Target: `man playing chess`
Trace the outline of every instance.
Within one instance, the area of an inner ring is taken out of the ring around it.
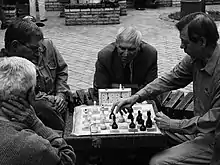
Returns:
[[[94,95],[98,97],[98,89],[115,88],[119,87],[119,84],[121,84],[125,87],[132,88],[132,93],[134,93],[152,81],[157,77],[157,52],[155,48],[142,40],[142,36],[141,32],[132,27],[127,27],[125,28],[123,27],[118,30],[116,37],[116,41],[110,44],[105,47],[99,52],[95,67],[96,68],[94,76],[94,80],[93,84],[94,88]]]
[[[116,111],[132,106],[136,101],[140,102],[146,99],[150,99],[152,96],[160,94],[164,92],[184,87],[193,82],[194,114],[195,116],[189,119],[172,119],[161,112],[157,112],[155,119],[156,123],[159,128],[163,129],[169,140],[175,141],[176,146],[170,148],[158,154],[151,159],[150,165],[179,164],[189,165],[202,164],[219,164],[220,160],[220,154],[219,150],[220,146],[220,123],[219,125],[220,114],[220,47],[217,42],[219,38],[219,35],[216,24],[210,16],[204,13],[199,12],[197,13],[193,13],[182,18],[176,25],[180,35],[181,43],[180,47],[187,55],[168,73],[161,77],[156,79],[147,85],[131,97],[115,103],[112,108],[112,111],[117,106]]]

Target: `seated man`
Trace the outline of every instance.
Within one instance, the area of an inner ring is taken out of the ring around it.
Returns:
[[[132,94],[136,92],[147,84],[154,80],[157,76],[157,52],[155,48],[142,40],[142,36],[141,32],[132,27],[123,28],[123,27],[118,30],[118,34],[116,36],[116,41],[108,45],[99,52],[95,67],[96,67],[93,84],[94,88],[94,94],[97,98],[98,94],[98,89],[112,88],[117,87],[121,84],[127,87],[132,87]]]
[[[50,128],[46,127],[36,115],[32,106],[31,106],[35,98],[35,93],[34,89],[36,84],[36,70],[34,64],[24,58],[16,57],[5,57],[0,59],[0,98],[1,102],[0,113],[0,152],[1,150],[0,159],[0,165],[5,165],[59,165],[63,164],[68,165],[74,165],[76,157],[71,146],[67,145],[63,138],[62,138]]]
[[[47,39],[44,39],[43,34],[41,30],[36,24],[29,20],[23,19],[18,19],[13,22],[7,29],[5,33],[5,49],[2,50],[2,56],[16,56],[23,57],[29,60],[36,65],[37,73],[37,84],[35,89],[36,95],[36,99],[33,105],[37,115],[42,121],[45,125],[50,127],[54,129],[61,130],[64,128],[64,122],[62,116],[67,108],[67,101],[69,104],[70,93],[70,89],[67,84],[68,74],[68,67],[63,58],[53,44],[51,40]]]

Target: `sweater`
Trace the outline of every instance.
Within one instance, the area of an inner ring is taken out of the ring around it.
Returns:
[[[36,123],[35,131],[25,128],[25,126],[20,123],[13,122],[0,120],[0,165],[75,165],[75,155],[73,150],[71,146],[67,145],[63,138],[62,138],[56,133],[51,129],[45,126],[40,122]]]

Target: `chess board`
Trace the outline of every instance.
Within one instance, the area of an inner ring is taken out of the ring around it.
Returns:
[[[141,104],[137,104],[133,105],[133,113],[132,113],[134,118],[135,128],[129,128],[129,123],[130,125],[131,121],[129,118],[128,120],[128,114],[124,114],[123,117],[126,120],[123,122],[118,121],[121,119],[121,114],[119,113],[116,114],[116,122],[118,126],[118,128],[116,129],[112,129],[112,124],[113,120],[109,118],[111,111],[110,112],[111,106],[106,106],[102,107],[97,105],[89,106],[83,105],[76,107],[73,116],[73,124],[72,135],[80,136],[97,135],[101,135],[128,134],[161,134],[160,130],[155,123],[154,119],[155,115],[155,113],[152,104],[143,103]],[[142,117],[145,121],[146,123],[147,117],[147,112],[150,111],[151,113],[152,127],[150,128],[146,128],[146,131],[140,131],[140,127],[141,125],[137,123],[136,118],[139,110],[142,113]],[[106,129],[103,129],[103,120],[106,127]]]

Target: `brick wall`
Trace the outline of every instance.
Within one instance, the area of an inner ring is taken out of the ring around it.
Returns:
[[[172,6],[172,0],[159,0],[159,6],[168,6],[166,7],[171,6]]]
[[[74,5],[66,5],[64,10],[65,12],[65,24],[69,26],[70,25],[81,25],[100,24],[119,24],[120,22],[120,10],[119,6],[113,7],[105,6],[107,7],[90,7],[84,8],[86,7],[81,8],[78,4],[77,7]],[[81,7],[83,5],[82,3]]]
[[[47,11],[62,11],[64,7],[64,5],[57,0],[46,0],[45,3],[45,7]]]
[[[181,4],[181,2],[180,4],[181,0],[172,0],[172,6],[178,6],[178,8]]]

